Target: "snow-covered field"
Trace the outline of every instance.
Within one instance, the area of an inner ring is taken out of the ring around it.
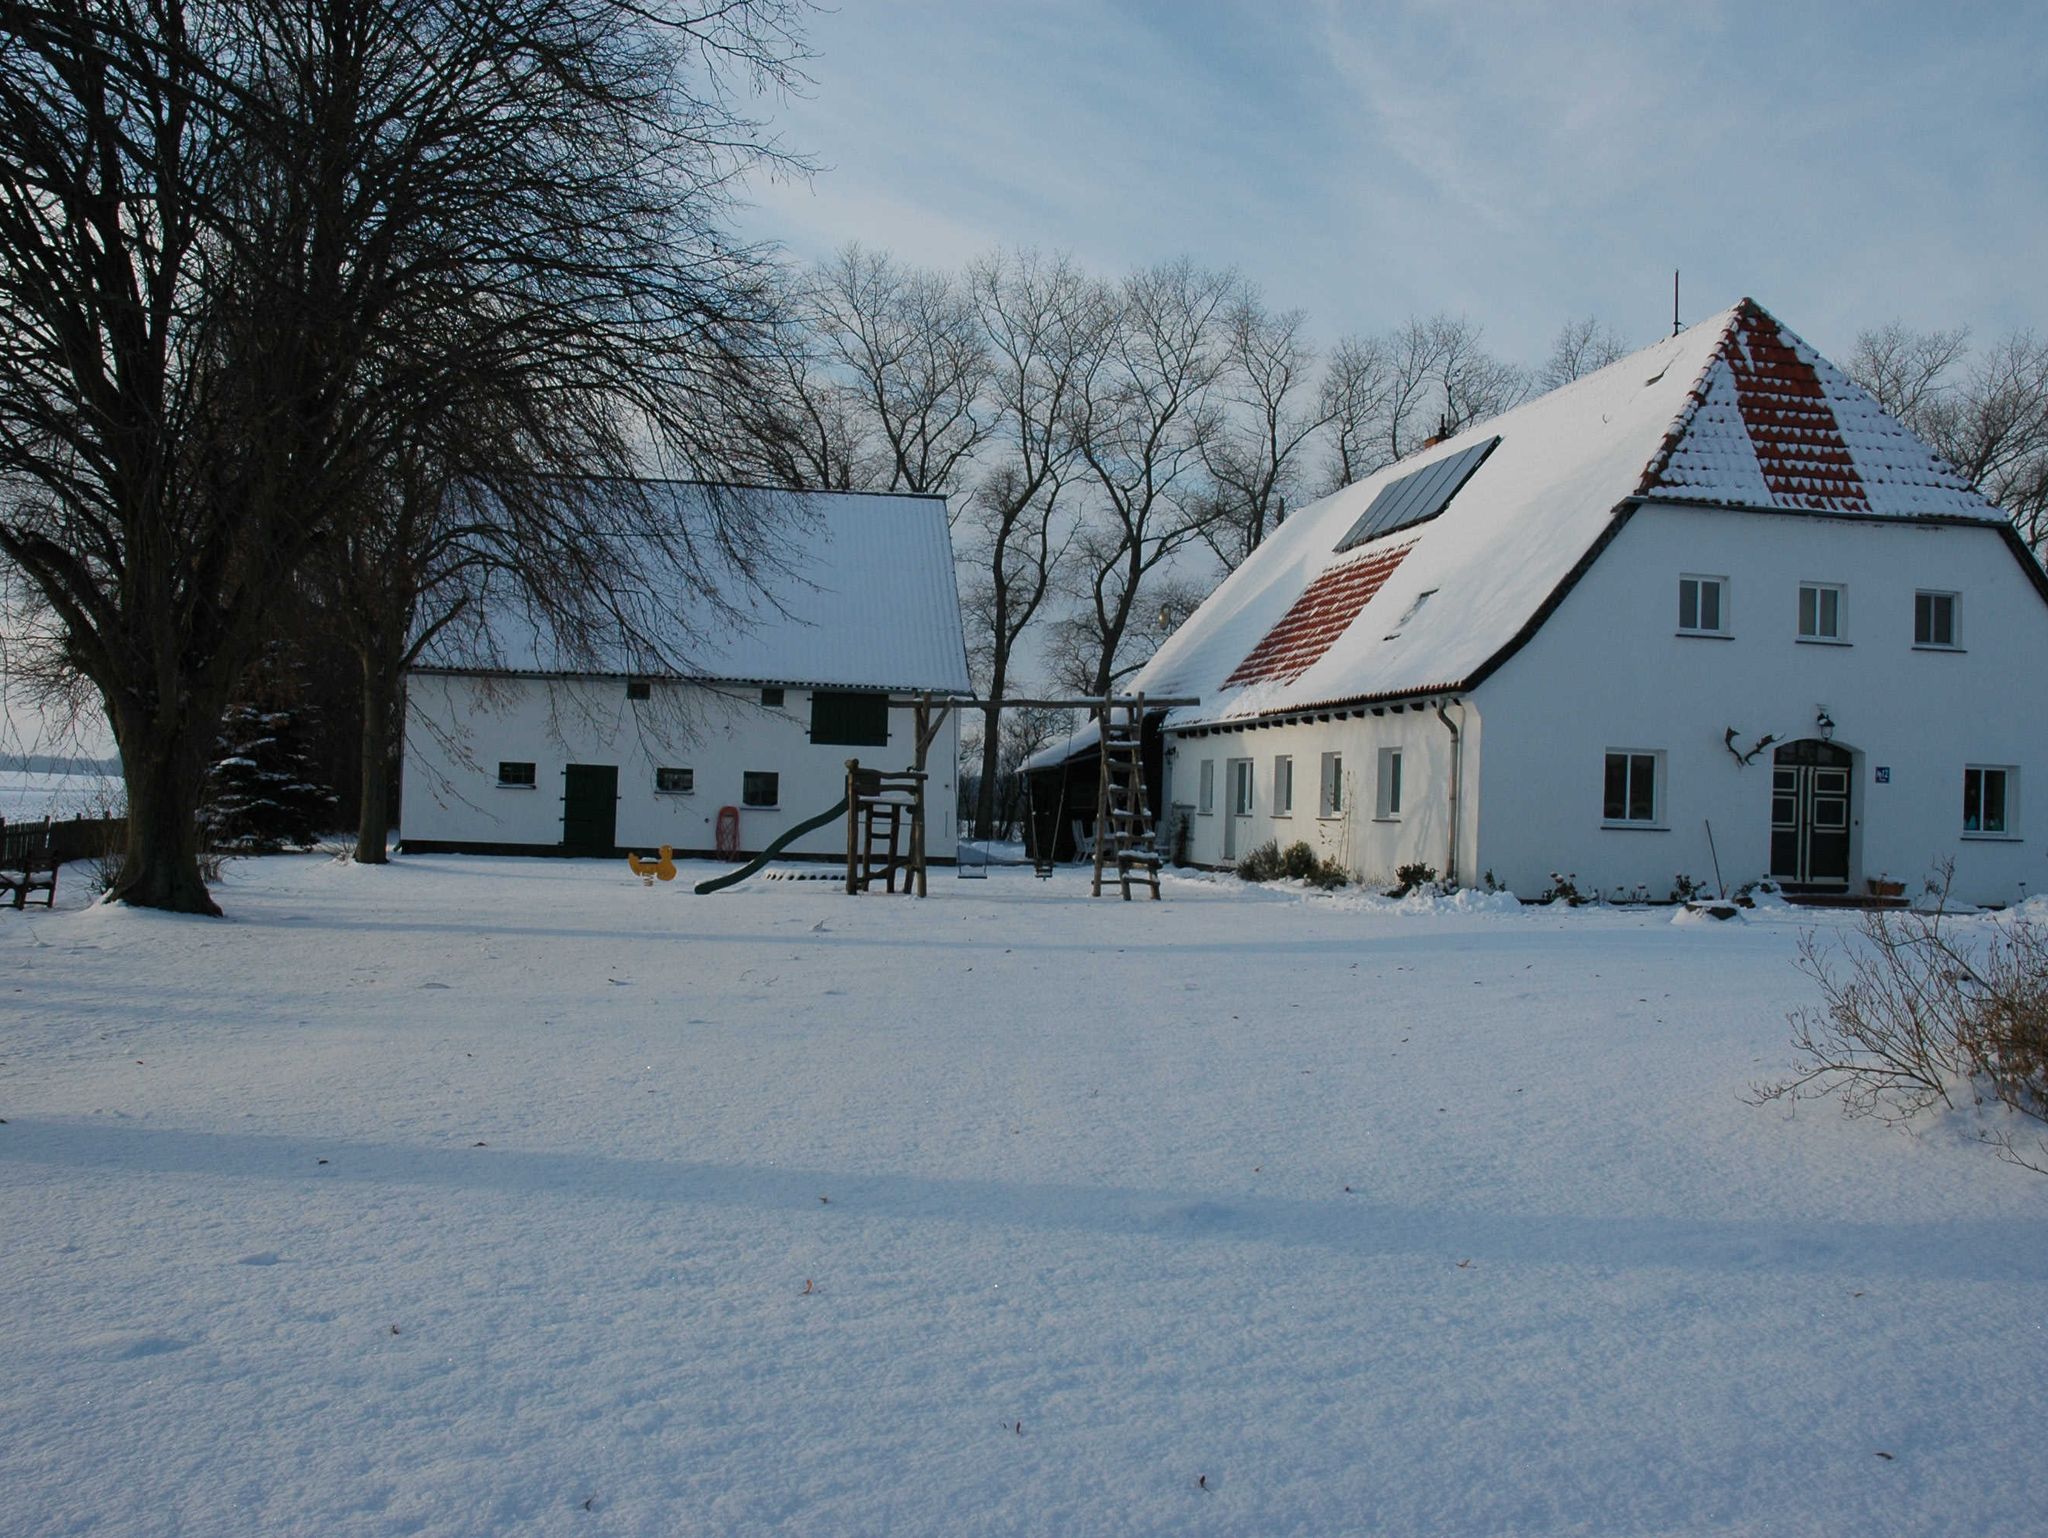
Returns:
[[[0,819],[11,821],[119,815],[125,801],[125,788],[118,776],[0,769]]]
[[[2042,1531],[2048,1483],[2039,1448],[2048,1323],[2048,1180],[2002,1164],[1954,1124],[1907,1136],[1818,1107],[1753,1108],[1742,1091],[1783,1064],[1797,919],[1673,924],[1669,912],[1427,912],[1170,877],[1162,904],[1090,901],[1081,875],[936,878],[927,903],[765,880],[707,899],[594,863],[414,857],[379,871],[308,856],[231,866],[224,922],[112,910],[0,913],[0,1520],[7,1533],[234,1534],[2012,1534]]]

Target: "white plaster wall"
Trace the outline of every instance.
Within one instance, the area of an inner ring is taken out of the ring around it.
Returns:
[[[1284,848],[1299,839],[1368,883],[1387,883],[1401,864],[1424,863],[1442,872],[1447,869],[1451,736],[1434,711],[1368,707],[1278,726],[1211,729],[1207,735],[1169,734],[1165,802],[1199,806],[1200,764],[1206,759],[1216,763],[1213,812],[1184,811],[1190,829],[1189,859],[1197,865],[1224,865],[1225,823],[1230,814],[1228,761],[1248,756],[1254,763],[1253,814],[1237,820],[1235,852],[1239,855],[1271,839]],[[1461,813],[1460,876],[1470,879],[1469,852],[1476,818],[1478,711],[1447,702],[1446,711],[1463,735],[1466,797]],[[1391,746],[1403,752],[1403,796],[1398,819],[1376,818],[1378,753]],[[1328,751],[1343,755],[1346,806],[1338,817],[1320,817],[1321,757]],[[1289,754],[1294,760],[1293,814],[1273,813],[1274,759]]]
[[[1553,869],[1577,873],[1580,888],[1670,890],[1677,872],[1712,879],[1707,822],[1729,887],[1769,869],[1770,748],[1741,768],[1722,744],[1731,725],[1745,749],[1767,732],[1787,741],[1814,736],[1818,706],[1837,723],[1833,741],[1854,751],[1851,891],[1886,873],[1915,890],[1938,860],[1954,858],[1959,895],[1978,901],[2007,901],[2048,888],[2048,718],[2042,710],[2038,660],[2048,655],[2048,610],[1996,531],[1651,506],[1639,510],[1528,645],[1473,694],[1489,728],[1479,773],[1484,811],[1475,861],[1527,897],[1543,890]],[[1656,831],[1601,827],[1603,755],[1612,748],[1665,754],[1664,814]],[[2002,841],[1962,836],[1962,770],[1970,764],[2017,765],[2015,836]],[[1692,638],[1675,633],[1680,574],[1728,577],[1730,640]],[[1842,584],[1844,646],[1814,645],[1796,640],[1797,587],[1802,580]],[[1915,650],[1913,600],[1917,589],[1958,591],[1958,653]]]
[[[418,840],[551,846],[561,843],[563,770],[570,763],[615,765],[619,768],[618,841],[623,846],[711,851],[720,807],[739,807],[742,849],[758,852],[783,831],[833,805],[844,794],[844,762],[852,757],[885,769],[908,768],[914,751],[912,709],[892,708],[888,747],[813,745],[809,740],[810,692],[790,687],[781,708],[762,708],[757,690],[653,681],[648,702],[628,701],[623,680],[480,680],[415,674],[409,679],[401,836]],[[927,853],[934,859],[954,858],[958,717],[950,714],[927,756]],[[780,807],[762,810],[742,805],[742,774],[750,770],[778,773]],[[790,848],[791,854],[844,855],[844,821],[806,835]],[[691,767],[696,789],[688,795],[658,793],[653,786],[657,766]],[[537,784],[530,790],[497,785],[499,760],[535,762]]]

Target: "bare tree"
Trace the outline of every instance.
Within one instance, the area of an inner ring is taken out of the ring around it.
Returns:
[[[983,396],[989,369],[987,341],[973,297],[949,274],[908,269],[886,254],[851,245],[813,276],[808,292],[815,325],[844,382],[848,409],[874,434],[881,462],[864,477],[877,489],[944,493],[957,490],[994,418]]]
[[[1334,451],[1326,466],[1325,490],[1335,489],[1519,403],[1528,393],[1529,375],[1485,351],[1481,328],[1463,317],[1441,316],[1412,320],[1384,337],[1351,339],[1339,344],[1326,382],[1327,406],[1336,429]]]
[[[1216,428],[1204,445],[1205,465],[1214,484],[1219,510],[1208,541],[1227,570],[1258,548],[1268,533],[1284,520],[1301,479],[1304,446],[1333,419],[1333,401],[1311,379],[1316,353],[1304,336],[1305,318],[1303,311],[1269,312],[1254,294],[1245,293],[1227,314],[1227,366],[1219,383],[1220,409]]]
[[[89,8],[0,8],[0,287],[11,321],[0,343],[0,548],[31,580],[63,629],[66,658],[100,692],[124,756],[130,809],[127,858],[111,896],[147,906],[217,912],[198,874],[194,812],[225,702],[309,558],[333,543],[374,490],[392,448],[435,402],[463,399],[480,376],[522,381],[532,401],[564,388],[598,388],[614,413],[606,442],[692,452],[698,428],[690,404],[759,308],[753,261],[720,223],[732,180],[763,147],[720,83],[734,69],[770,78],[791,67],[793,5],[774,0],[670,14],[621,0],[506,0],[485,10],[444,0],[249,0],[200,6],[170,0],[114,0]]]
[[[2006,513],[2037,556],[2048,550],[2048,344],[2026,332],[2013,333],[1973,357],[1966,330],[1917,332],[1896,323],[1861,333],[1845,370],[1884,406],[1930,444],[1976,489]]]
[[[1626,345],[1617,334],[1593,316],[1566,323],[1554,339],[1550,354],[1535,376],[1535,387],[1540,393],[1553,390],[1619,360],[1627,351]]]
[[[1078,456],[1066,420],[1081,379],[1100,352],[1104,309],[1093,301],[1092,284],[1066,259],[1027,252],[989,257],[970,268],[969,286],[991,358],[989,393],[995,416],[993,446],[1001,455],[977,486],[965,512],[972,534],[966,554],[973,574],[967,584],[966,605],[971,627],[970,654],[988,702],[980,737],[980,770],[974,820],[977,837],[994,837],[1003,735],[999,722],[1019,644],[1053,593],[1071,534],[1064,497]]]
[[[1224,320],[1242,291],[1236,274],[1201,270],[1185,259],[1134,273],[1116,288],[1097,292],[1106,342],[1080,381],[1068,419],[1077,450],[1092,479],[1097,504],[1074,541],[1082,609],[1059,626],[1056,663],[1067,683],[1101,696],[1143,664],[1158,633],[1137,624],[1151,583],[1189,549],[1199,547],[1218,510],[1204,473],[1203,450],[1215,428],[1216,407],[1210,392],[1229,361]]]

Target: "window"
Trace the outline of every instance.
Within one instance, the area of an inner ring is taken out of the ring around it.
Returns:
[[[2006,836],[2012,833],[2016,824],[2014,794],[2017,771],[2009,767],[1969,766],[1964,771],[1963,830],[1965,834]]]
[[[742,804],[747,807],[772,808],[779,806],[779,774],[774,772],[744,771],[743,776]]]
[[[1603,821],[1610,824],[1655,825],[1662,810],[1658,794],[1658,753],[1610,750],[1605,756]]]
[[[626,684],[626,697],[632,701],[645,701],[651,698],[651,682],[644,679],[629,679]]]
[[[781,687],[763,687],[760,691],[760,704],[767,708],[780,708],[784,706],[785,700],[785,690]]]
[[[1327,818],[1341,815],[1343,808],[1343,774],[1342,755],[1338,753],[1325,753],[1321,756],[1320,815]]]
[[[1401,814],[1402,794],[1402,750],[1398,748],[1383,748],[1378,751],[1376,803],[1375,817],[1379,820],[1398,820]]]
[[[1229,765],[1230,775],[1231,809],[1233,815],[1248,816],[1253,812],[1254,789],[1253,761],[1248,758],[1231,760]]]
[[[1950,592],[1919,591],[1915,595],[1914,644],[1919,647],[1940,648],[1954,648],[1957,644],[1955,627],[1957,595]]]
[[[498,785],[508,787],[533,788],[536,784],[536,765],[532,762],[521,762],[501,761],[498,766]]]
[[[1802,583],[1799,588],[1798,603],[1798,637],[1803,640],[1837,641],[1841,639],[1841,614],[1843,590],[1838,586],[1814,583]]]
[[[1683,634],[1726,635],[1726,578],[1682,575],[1679,584],[1678,630]]]
[[[1281,755],[1275,757],[1273,773],[1272,806],[1273,815],[1278,816],[1290,815],[1292,811],[1292,791],[1293,769],[1291,756]]]
[[[1215,778],[1215,762],[1211,759],[1205,759],[1200,762],[1199,778],[1198,811],[1202,814],[1213,814],[1214,808]]]
[[[884,694],[822,691],[812,693],[811,743],[821,745],[886,746],[889,738],[888,696]]]
[[[655,791],[664,794],[690,794],[694,792],[694,770],[688,767],[658,767],[655,772]]]

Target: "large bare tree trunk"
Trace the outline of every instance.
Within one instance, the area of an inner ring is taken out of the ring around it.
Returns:
[[[199,872],[200,828],[193,809],[200,803],[206,771],[218,737],[218,712],[195,712],[203,724],[194,724],[192,718],[174,727],[145,728],[138,722],[124,723],[119,735],[125,772],[127,800],[127,836],[123,866],[105,900],[170,911],[218,916],[220,912]]]

